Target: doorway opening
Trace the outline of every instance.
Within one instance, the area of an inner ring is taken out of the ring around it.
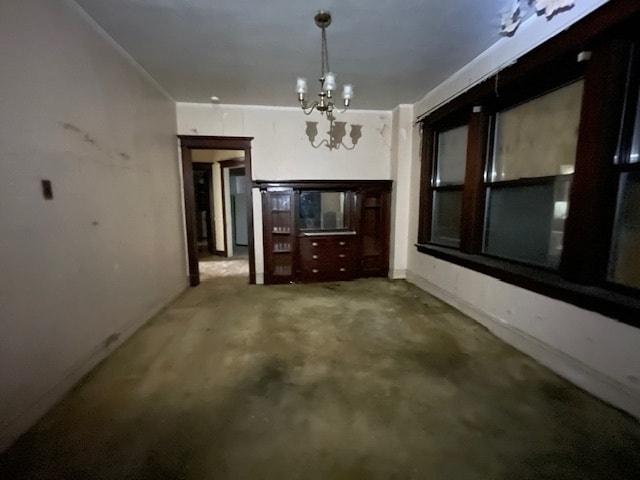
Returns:
[[[254,250],[251,167],[251,137],[178,136],[181,146],[189,277],[191,287],[198,285],[201,280],[215,276],[248,275],[250,284],[255,284],[255,255]]]
[[[216,254],[215,227],[214,221],[215,209],[214,204],[212,164],[208,163],[193,162],[193,176],[195,197],[197,250],[199,258]]]
[[[224,207],[224,227],[226,256],[233,258],[248,258],[248,235],[246,213],[246,205],[251,191],[247,192],[245,179],[246,171],[243,159],[235,158],[220,161],[222,184],[222,203]]]

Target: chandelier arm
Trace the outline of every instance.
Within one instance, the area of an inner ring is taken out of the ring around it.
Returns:
[[[310,115],[318,105],[318,101],[314,101],[308,108],[304,106],[302,106],[302,109],[305,115]]]
[[[329,146],[329,143],[327,139],[323,139],[323,140],[319,142],[317,146],[314,146],[315,149],[319,148],[324,145]]]

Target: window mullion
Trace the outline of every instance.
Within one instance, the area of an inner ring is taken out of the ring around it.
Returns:
[[[433,204],[432,182],[431,180],[434,158],[434,141],[435,133],[433,127],[423,122],[422,129],[421,160],[420,187],[420,215],[418,229],[418,243],[424,244],[428,243],[431,237],[432,214]]]
[[[482,245],[484,222],[485,196],[484,185],[484,177],[488,146],[490,118],[484,111],[474,112],[470,115],[468,135],[466,170],[462,202],[461,235],[460,250],[465,253],[481,253]]]
[[[565,226],[564,244],[560,267],[560,274],[570,280],[584,284],[595,284],[603,281],[606,274],[611,231],[615,206],[616,186],[613,161],[616,151],[624,100],[628,64],[631,47],[630,42],[617,39],[593,50],[586,72],[576,155],[575,172],[570,195],[569,211]]]

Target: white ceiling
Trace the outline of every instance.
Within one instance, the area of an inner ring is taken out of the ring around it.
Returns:
[[[352,107],[358,109],[390,109],[401,103],[413,103],[496,41],[505,0],[320,0],[312,2],[303,0],[75,0],[78,4],[120,44],[178,102],[208,102],[212,94],[219,97],[222,104],[296,106],[295,77],[307,76],[312,93],[320,68],[320,29],[315,26],[313,18],[316,10],[331,10],[333,22],[327,30],[330,66],[337,77],[339,90],[344,83],[354,83],[355,95]]]

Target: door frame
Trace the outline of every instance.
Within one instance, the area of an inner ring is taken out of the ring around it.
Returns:
[[[213,150],[236,150],[244,152],[245,184],[247,195],[247,223],[249,259],[249,284],[256,284],[254,235],[253,220],[253,210],[251,144],[253,137],[202,136],[194,135],[178,135],[180,147],[184,194],[185,216],[185,223],[187,242],[187,250],[189,277],[189,282],[192,287],[199,285],[200,281],[197,246],[195,208],[195,194],[193,180],[193,173],[192,150],[196,149]]]

